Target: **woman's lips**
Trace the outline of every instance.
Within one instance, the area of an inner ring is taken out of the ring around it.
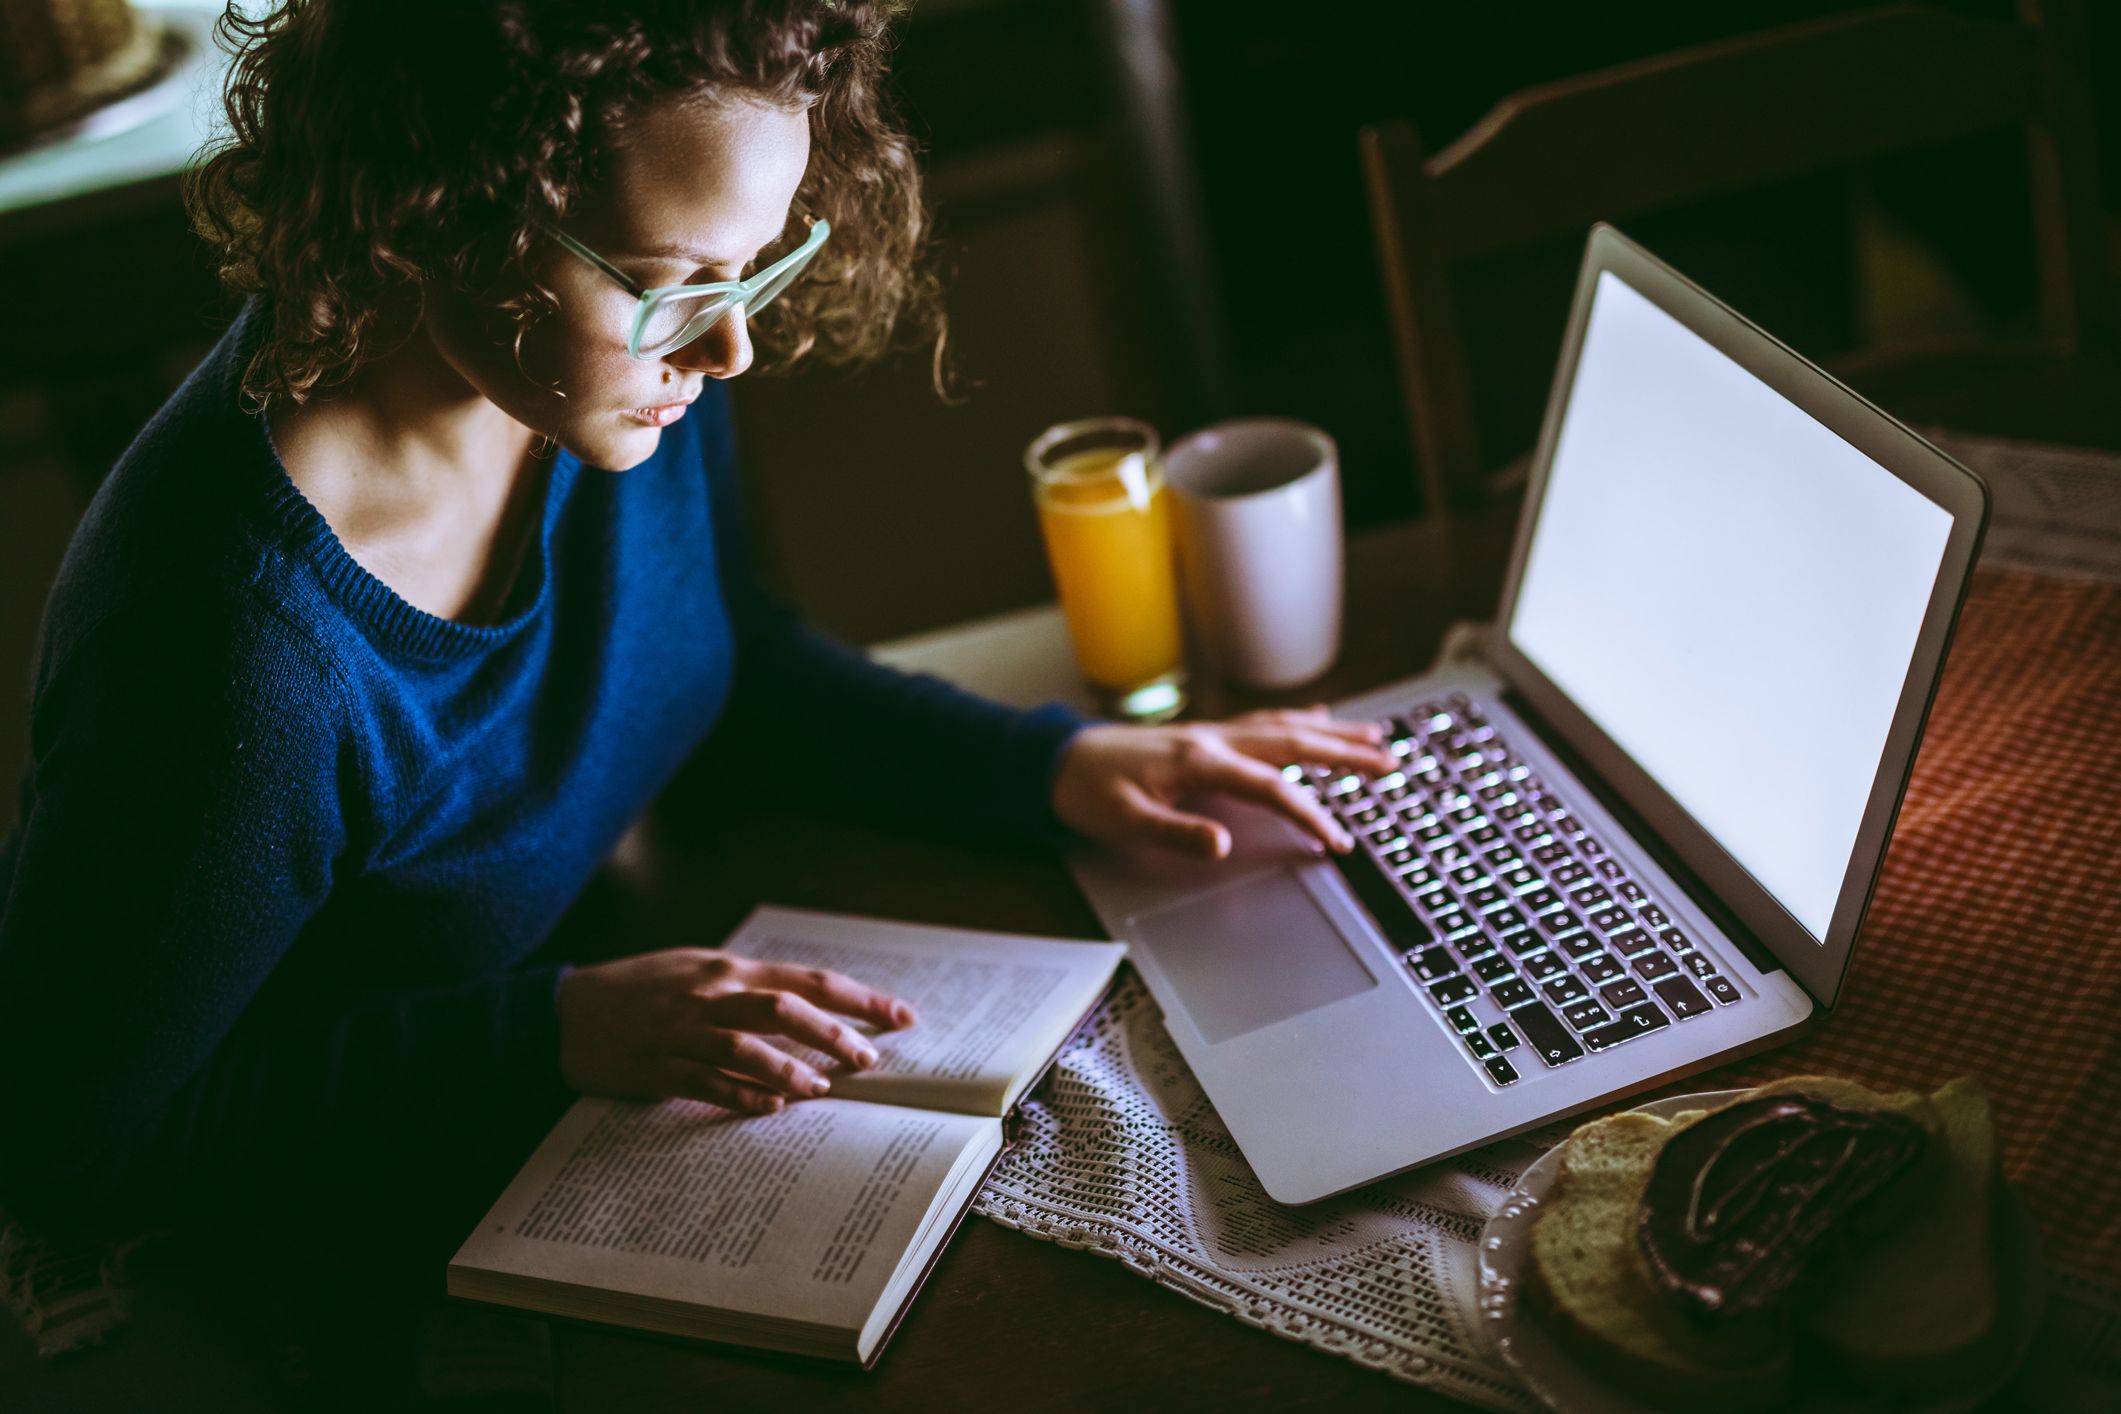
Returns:
[[[627,415],[649,426],[664,427],[672,424],[684,415],[689,403],[680,402],[650,407],[646,407],[630,410]]]

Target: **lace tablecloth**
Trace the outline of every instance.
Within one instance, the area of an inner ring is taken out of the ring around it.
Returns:
[[[1528,1134],[1388,1182],[1297,1210],[1268,1199],[1163,1027],[1160,1011],[1138,979],[1128,970],[1093,1022],[1058,1060],[1054,1072],[1024,1109],[1024,1129],[978,1199],[978,1213],[1034,1235],[1117,1258],[1139,1273],[1242,1321],[1488,1408],[1514,1411],[1536,1409],[1476,1330],[1477,1238],[1487,1218],[1529,1166],[1567,1129]]]

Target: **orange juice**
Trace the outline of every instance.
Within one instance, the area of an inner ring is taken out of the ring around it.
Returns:
[[[1059,457],[1042,469],[1035,487],[1042,533],[1080,669],[1092,686],[1120,695],[1173,675],[1182,665],[1182,637],[1174,568],[1168,496],[1154,458],[1143,452],[1106,447]]]

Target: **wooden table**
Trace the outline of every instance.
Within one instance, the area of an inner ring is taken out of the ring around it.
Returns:
[[[668,1343],[579,1325],[553,1327],[562,1408],[571,1411],[860,1406],[864,1409],[1162,1407],[1218,1406],[1459,1408],[1457,1403],[1250,1328],[1145,1280],[1106,1258],[1060,1248],[972,1217],[958,1235],[876,1369],[868,1374]],[[1080,937],[1105,936],[1058,860],[996,854],[876,834],[802,816],[695,820],[664,811],[625,867],[652,879],[651,914],[618,931],[637,941],[644,931],[659,945],[711,943],[761,901],[947,924]],[[1203,715],[1335,699],[1424,668],[1450,622],[1491,613],[1515,520],[1512,505],[1473,519],[1388,528],[1351,543],[1345,651],[1328,677],[1300,692],[1277,697],[1228,693],[1202,684],[1196,702]],[[1006,699],[1033,701],[1076,690],[1053,611],[1033,611],[880,649],[879,658],[941,672]]]

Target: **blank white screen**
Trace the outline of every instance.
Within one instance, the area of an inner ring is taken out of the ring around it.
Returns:
[[[1509,629],[1509,639],[1815,937],[1824,941],[1952,525],[1951,515],[1835,435],[1608,271],[1599,283]]]

